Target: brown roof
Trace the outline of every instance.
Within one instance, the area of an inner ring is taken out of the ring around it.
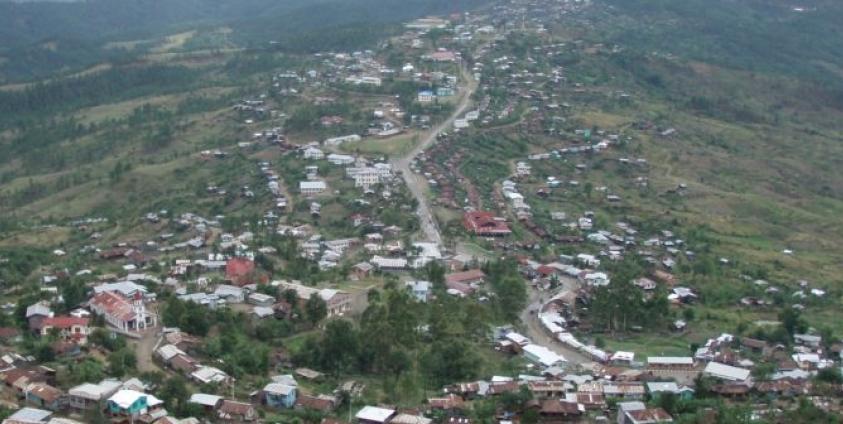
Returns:
[[[484,279],[485,275],[481,269],[477,269],[460,272],[448,274],[445,276],[446,282],[451,283],[458,282],[462,283],[467,282],[471,282]]]
[[[476,383],[460,383],[454,384],[450,386],[445,389],[446,393],[456,393],[464,395],[465,394],[475,394],[479,392],[479,384],[475,382]]]
[[[540,410],[541,414],[550,415],[576,415],[581,414],[580,405],[575,402],[570,402],[558,399],[548,399],[540,402],[541,408]]]
[[[44,383],[37,383],[30,385],[26,390],[31,394],[42,400],[46,403],[52,403],[61,398],[64,393],[60,390],[54,387],[48,385]]]
[[[605,400],[604,395],[597,393],[577,393],[577,402],[582,403],[587,408],[597,408],[601,407],[605,405]]]
[[[788,393],[792,394],[805,393],[810,386],[810,382],[786,378],[781,380],[759,382],[755,384],[755,389],[760,392],[765,393]]]
[[[648,423],[669,422],[673,421],[672,417],[662,408],[652,408],[648,409],[629,411],[625,413],[637,423]]]
[[[35,369],[27,368],[15,368],[8,371],[3,374],[3,379],[5,383],[10,386],[25,376],[27,378],[27,382],[40,381],[46,380],[46,376],[41,372]]]
[[[310,395],[300,394],[296,400],[296,406],[298,406],[307,409],[311,409],[326,412],[331,411],[335,408],[337,401],[336,397],[324,395],[312,396]]]
[[[740,341],[742,346],[748,347],[754,349],[763,349],[767,347],[767,343],[765,341],[751,338],[743,337]]]
[[[750,387],[748,385],[740,384],[718,384],[711,387],[712,392],[723,395],[742,395],[746,394],[750,391]]]
[[[513,381],[507,382],[500,382],[490,383],[488,389],[488,394],[492,395],[515,392],[519,391],[520,387],[517,382]]]
[[[174,369],[186,373],[191,373],[197,369],[197,362],[192,358],[186,355],[178,354],[169,360],[169,365]]]
[[[464,401],[461,397],[454,394],[447,395],[449,396],[438,398],[428,398],[428,404],[431,409],[442,409],[446,410],[457,409],[462,409],[464,405]]]
[[[224,414],[230,416],[244,416],[249,415],[254,413],[254,409],[252,405],[248,403],[233,401],[224,399],[218,411],[220,414]]]

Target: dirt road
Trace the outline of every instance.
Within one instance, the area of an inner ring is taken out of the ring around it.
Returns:
[[[466,112],[471,105],[471,97],[477,87],[477,83],[466,69],[462,67],[461,72],[465,85],[462,90],[460,101],[452,114],[443,122],[431,129],[407,155],[391,160],[393,168],[401,172],[409,190],[418,203],[416,213],[419,218],[423,241],[432,242],[442,246],[442,237],[437,223],[430,207],[426,191],[426,184],[422,175],[415,174],[409,169],[413,159],[435,142],[439,133],[452,127],[454,121],[461,115]]]
[[[550,295],[549,293],[533,289],[529,289],[529,302],[528,307],[523,310],[520,317],[524,326],[525,336],[535,343],[546,347],[552,351],[565,357],[570,366],[583,365],[587,365],[593,362],[591,359],[576,350],[569,348],[546,332],[538,318],[541,307]],[[568,279],[562,279],[561,282],[565,288],[563,290],[569,291],[575,289],[576,282]]]

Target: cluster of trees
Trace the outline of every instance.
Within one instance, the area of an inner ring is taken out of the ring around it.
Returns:
[[[611,332],[625,332],[636,326],[648,329],[653,329],[665,323],[665,318],[670,317],[669,303],[664,289],[660,288],[649,298],[644,297],[641,290],[632,283],[633,279],[642,274],[642,266],[631,259],[627,259],[611,269],[612,280],[610,284],[599,288],[595,291],[590,304],[590,314],[594,327],[600,329]]]
[[[161,317],[162,321],[166,326],[177,327],[188,333],[200,336],[205,336],[216,321],[219,314],[214,311],[212,312],[205,306],[192,302],[185,302],[171,295],[165,300],[161,306]]]
[[[418,303],[401,287],[391,284],[382,292],[374,291],[369,294],[370,305],[364,313],[358,325],[344,319],[329,320],[322,335],[308,337],[298,351],[294,352],[294,360],[298,363],[304,363],[335,375],[350,373],[363,373],[380,375],[392,382],[397,382],[402,375],[413,373],[424,379],[427,384],[437,385],[443,382],[471,378],[478,372],[479,360],[472,344],[474,338],[457,322],[450,326],[451,321],[462,318],[460,305],[447,298],[442,302],[437,300],[427,304]]]

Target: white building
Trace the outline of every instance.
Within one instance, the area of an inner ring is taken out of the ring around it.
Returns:
[[[327,188],[327,184],[323,181],[301,181],[299,184],[299,189],[301,194],[306,195],[313,195],[318,194],[324,192]]]
[[[320,149],[311,146],[305,149],[303,154],[305,159],[308,159],[319,160],[323,159],[325,155],[324,154]]]
[[[338,146],[344,143],[349,142],[354,142],[359,141],[362,139],[360,135],[355,134],[351,134],[351,135],[329,138],[322,143],[326,146]]]
[[[326,159],[332,164],[341,166],[354,164],[355,159],[352,155],[347,155],[331,153],[331,154],[327,155]]]

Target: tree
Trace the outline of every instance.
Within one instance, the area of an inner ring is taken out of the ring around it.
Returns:
[[[164,399],[168,409],[175,412],[180,415],[182,411],[186,408],[188,404],[187,402],[190,394],[187,388],[185,379],[179,375],[174,376],[174,377],[166,379],[158,391],[159,398]]]
[[[318,352],[319,364],[325,369],[337,375],[349,369],[356,364],[358,354],[359,350],[358,333],[351,322],[343,319],[335,319],[329,321],[326,325],[325,332],[319,344]]]
[[[69,281],[62,286],[61,293],[64,309],[68,311],[78,306],[87,299],[86,292],[84,284],[79,281]]]
[[[137,361],[137,359],[134,351],[127,348],[123,348],[108,355],[109,369],[109,374],[113,376],[119,376],[121,377],[126,374],[135,369]]]
[[[469,344],[460,339],[446,339],[433,342],[423,356],[422,361],[424,370],[431,379],[434,385],[439,386],[449,383],[475,377],[478,370],[479,358]]]
[[[313,293],[307,301],[305,305],[305,314],[308,321],[314,327],[327,316],[327,304],[318,293]]]
[[[843,382],[843,377],[839,368],[835,367],[827,367],[819,370],[817,374],[816,379],[821,382],[839,385]]]
[[[807,325],[801,316],[801,313],[796,308],[785,308],[779,313],[778,317],[780,322],[791,338],[796,334],[803,332],[807,329]]]

